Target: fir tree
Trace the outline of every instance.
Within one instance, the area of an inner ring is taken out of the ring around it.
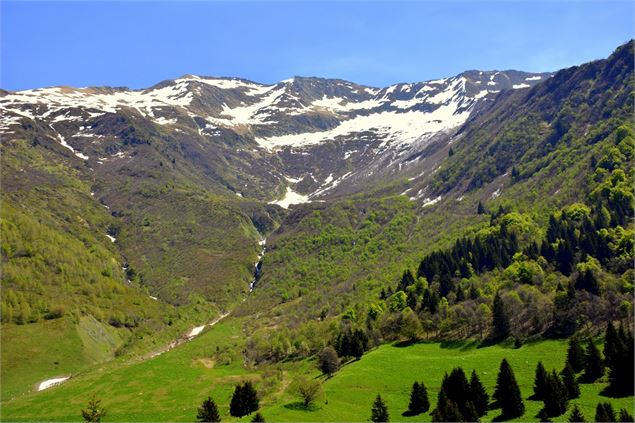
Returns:
[[[626,330],[621,326],[619,330],[612,336],[614,339],[607,338],[605,342],[605,349],[611,358],[606,360],[609,362],[609,386],[607,390],[608,393],[615,396],[624,396],[633,395],[634,387],[633,375],[635,371],[634,366],[635,361],[634,342],[632,333]]]
[[[623,408],[620,410],[618,422],[634,422],[635,420],[633,416],[627,411],[628,410]]]
[[[376,423],[379,422],[389,422],[389,415],[387,407],[380,395],[378,394],[373,404],[371,412],[371,421]]]
[[[458,367],[453,369],[449,376],[446,375],[443,380],[441,389],[444,391],[448,398],[457,408],[464,421],[477,421],[479,416],[474,404],[470,386],[467,379],[464,370],[460,367]]]
[[[494,299],[493,304],[493,309],[492,313],[493,319],[493,334],[495,339],[505,339],[509,336],[510,332],[510,327],[509,318],[507,314],[503,300],[499,292],[497,292]]]
[[[596,409],[595,422],[615,422],[616,420],[615,414],[612,405],[607,402],[602,403],[598,403]]]
[[[90,399],[89,399],[87,408],[81,410],[82,416],[86,422],[101,422],[101,420],[106,414],[106,410],[101,405],[101,400],[97,399],[95,394],[93,393]]]
[[[470,380],[470,387],[471,397],[478,416],[479,418],[487,413],[489,401],[489,397],[475,370],[473,370]]]
[[[612,322],[609,321],[605,334],[604,347],[604,354],[605,362],[606,366],[610,368],[616,354],[618,350],[618,334]]]
[[[577,404],[574,404],[570,415],[568,421],[572,423],[577,423],[586,422],[584,415],[582,413]]]
[[[484,206],[480,200],[478,203],[477,210],[477,214],[481,215],[482,214],[486,214],[487,212],[486,208]]]
[[[241,417],[259,409],[259,402],[256,391],[253,385],[250,381],[246,381],[241,385],[237,385],[230,402],[230,414],[235,417]]]
[[[512,369],[506,359],[503,359],[501,363],[497,377],[497,382],[494,394],[494,398],[497,404],[502,410],[503,417],[510,419],[522,416],[524,414],[525,408],[521,396],[519,388]]]
[[[263,423],[266,421],[260,412],[257,412],[254,416],[251,421],[253,423]]]
[[[562,372],[562,380],[566,389],[568,399],[574,399],[580,397],[580,391],[576,376],[574,372],[569,363],[568,362]]]
[[[197,422],[220,422],[221,420],[218,409],[216,404],[210,396],[205,400],[204,400],[200,408],[198,408],[197,418]]]
[[[566,412],[567,404],[568,401],[567,390],[559,375],[554,371],[548,375],[547,382],[545,386],[544,397],[543,396],[544,406],[543,411],[545,416],[550,417],[560,416]]]
[[[584,369],[585,357],[585,353],[577,337],[572,337],[569,341],[567,352],[567,362],[575,373],[580,373]]]
[[[595,381],[601,377],[604,372],[604,367],[600,353],[598,349],[595,345],[591,339],[589,339],[585,356],[584,379],[587,382],[591,383]]]
[[[460,412],[458,407],[456,403],[449,399],[443,387],[439,392],[437,400],[437,406],[432,414],[432,422],[459,422],[466,421]]]
[[[427,390],[423,382],[414,382],[412,388],[408,410],[410,415],[417,415],[429,411],[429,401],[428,397]]]
[[[548,377],[548,374],[541,361],[539,361],[536,368],[535,374],[534,387],[533,386],[534,394],[531,399],[538,400],[544,400],[545,391]]]

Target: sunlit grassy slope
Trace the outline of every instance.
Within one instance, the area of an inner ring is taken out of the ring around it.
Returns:
[[[2,404],[2,420],[32,420],[81,421],[79,412],[94,391],[108,409],[108,421],[192,421],[203,398],[210,394],[219,406],[223,420],[232,420],[228,412],[230,398],[234,385],[245,379],[253,380],[261,394],[262,413],[268,421],[366,421],[369,417],[371,403],[378,392],[385,398],[393,421],[430,421],[429,413],[413,417],[404,417],[400,414],[407,409],[410,388],[414,380],[426,382],[433,409],[443,373],[461,365],[467,372],[476,369],[491,396],[494,389],[497,369],[502,358],[507,358],[513,367],[524,398],[531,396],[535,366],[540,359],[548,369],[562,369],[566,352],[566,343],[562,341],[545,341],[527,344],[518,349],[502,345],[480,348],[468,344],[445,345],[437,343],[422,343],[406,346],[384,345],[366,354],[361,360],[347,364],[332,379],[324,380],[315,369],[313,361],[288,362],[272,367],[245,370],[240,352],[244,346],[244,338],[241,330],[242,320],[228,318],[191,342],[153,359],[141,362],[114,362],[78,375],[65,384],[40,393],[33,393]],[[290,389],[291,383],[301,373],[317,378],[323,383],[324,394],[317,404],[309,410],[303,409]],[[581,385],[582,397],[576,401],[587,418],[593,418],[596,404],[601,400],[610,400],[615,408],[632,407],[633,398],[611,399],[598,396],[605,383]],[[519,421],[534,421],[543,403],[525,400],[527,413]],[[498,410],[492,410],[483,420],[490,420],[499,415]],[[250,421],[250,415],[241,420]]]

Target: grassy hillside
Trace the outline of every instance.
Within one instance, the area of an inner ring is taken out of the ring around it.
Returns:
[[[228,415],[228,406],[234,386],[244,380],[253,380],[260,394],[262,413],[268,421],[364,421],[368,419],[372,401],[378,392],[386,399],[392,419],[396,421],[430,421],[429,414],[406,418],[400,415],[407,407],[411,384],[416,380],[425,381],[433,408],[443,373],[461,365],[467,372],[476,369],[491,396],[499,363],[504,357],[510,361],[525,399],[531,394],[536,362],[541,360],[548,369],[563,367],[567,344],[562,341],[544,341],[527,344],[518,349],[505,345],[478,348],[468,343],[447,344],[423,343],[408,345],[384,345],[368,353],[361,360],[348,363],[328,381],[318,374],[312,359],[253,368],[244,368],[240,353],[245,341],[241,331],[242,320],[229,318],[213,327],[191,342],[153,359],[141,362],[117,361],[78,375],[62,385],[43,392],[27,395],[2,404],[2,420],[22,421],[31,420],[80,421],[79,411],[94,391],[108,410],[107,421],[192,421],[202,400],[210,394],[217,403],[224,421],[236,420]],[[603,398],[597,395],[607,384],[602,382],[582,386],[582,397],[573,402],[579,405],[588,418],[593,418],[596,402],[607,399],[618,409],[624,407],[632,409],[633,397],[614,399]],[[311,408],[305,411],[292,391],[293,382],[300,374],[316,378],[323,384],[323,397]],[[539,421],[536,416],[543,403],[525,400],[527,412],[519,421]],[[491,410],[484,420],[488,421],[498,416],[498,410]],[[248,416],[241,421],[250,421]]]

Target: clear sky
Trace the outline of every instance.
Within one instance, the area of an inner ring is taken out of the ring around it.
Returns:
[[[236,76],[260,82],[271,83],[296,75],[340,78],[373,86],[384,86],[398,82],[421,81],[454,75],[466,69],[549,71],[608,56],[612,49],[634,37],[635,2],[629,1],[505,1],[315,2],[296,1],[278,2],[261,1],[253,2],[154,2],[144,1],[94,2],[14,1],[0,0],[1,28],[1,63],[0,88],[13,90],[58,85],[84,86],[105,85],[139,88],[189,73],[201,75]]]

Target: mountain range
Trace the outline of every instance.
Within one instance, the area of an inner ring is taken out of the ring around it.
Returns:
[[[583,297],[592,335],[603,321],[623,319],[618,311],[628,299],[632,256],[632,181],[633,44],[631,40],[607,58],[550,73],[472,70],[443,79],[375,88],[336,79],[295,77],[272,85],[242,79],[188,75],[139,90],[115,87],[55,87],[0,93],[2,169],[2,400],[8,404],[47,377],[93,371],[104,363],[148,359],[194,338],[182,335],[225,316],[241,328],[239,337],[215,349],[214,360],[240,360],[247,367],[310,357],[351,328],[363,328],[376,346],[399,337],[406,308],[393,309],[397,291],[402,293],[421,322],[418,331],[443,340],[483,338],[479,304],[493,310],[494,296],[503,291],[502,301],[526,321],[514,320],[510,334],[517,339],[572,334],[554,324],[553,311],[563,287],[591,268],[603,282],[595,303]],[[425,291],[445,310],[442,314],[424,306]],[[52,351],[39,341],[64,338],[64,345]],[[482,253],[474,244],[495,244],[497,253]],[[566,268],[561,264],[565,246],[572,251]],[[599,238],[588,242],[582,235],[596,230]],[[524,283],[519,266],[532,276]],[[606,240],[600,257],[600,238]]]

